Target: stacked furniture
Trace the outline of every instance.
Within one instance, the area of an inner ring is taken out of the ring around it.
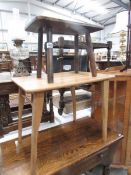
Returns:
[[[38,32],[38,65],[37,76],[21,77],[12,78],[12,81],[19,87],[19,124],[18,122],[19,132],[18,145],[17,149],[13,147],[15,140],[2,145],[3,155],[1,158],[3,167],[3,172],[6,174],[14,173],[15,169],[10,167],[17,167],[17,172],[22,164],[21,174],[29,174],[33,175],[38,174],[45,174],[49,175],[54,174],[77,174],[90,169],[99,164],[104,164],[103,174],[108,175],[109,173],[109,167],[111,163],[113,155],[117,145],[124,136],[119,136],[113,132],[108,132],[107,126],[108,122],[108,104],[109,82],[115,75],[96,74],[95,62],[93,52],[93,48],[91,43],[90,32],[96,31],[102,28],[90,24],[89,25],[72,21],[67,21],[44,17],[36,17],[29,25],[26,29],[27,31]],[[42,114],[44,100],[43,96],[48,92],[54,90],[60,89],[63,88],[70,88],[72,92],[73,104],[73,122],[47,130],[41,133],[38,141],[42,147],[41,151],[38,155],[39,159],[37,165],[37,143],[38,131]],[[101,119],[102,123],[98,126],[95,120],[91,119],[91,121],[86,118],[81,120],[76,121],[76,109],[75,88],[81,85],[90,84],[100,84],[102,95],[101,97],[102,101],[102,112]],[[52,66],[53,54],[52,34],[71,34],[75,35],[75,52],[76,56],[75,63],[75,72],[62,72],[53,74],[53,64]],[[22,114],[25,100],[27,94],[31,94],[32,114],[32,122],[31,145],[31,168],[29,168],[29,157],[28,155],[30,147],[30,138],[28,137],[22,140]],[[78,34],[86,34],[87,49],[88,51],[91,68],[91,73],[83,72],[79,72],[78,45]],[[41,72],[42,64],[42,50],[43,32],[47,32],[47,50],[46,54],[47,58],[47,75],[42,76]],[[7,164],[5,157],[8,157],[7,152],[9,156],[13,151],[14,159]],[[9,149],[6,153],[7,146]],[[36,168],[38,164],[39,169]],[[8,147],[9,143],[10,148]]]
[[[59,90],[60,95],[58,94],[56,94],[53,98],[53,104],[58,108],[58,112],[61,116],[64,110],[65,113],[71,113],[72,111],[72,95],[69,93],[64,93],[70,89],[64,89]],[[84,107],[88,108],[92,106],[92,95],[91,97],[92,91],[93,89],[86,85],[86,87],[79,87],[80,91],[77,91],[76,94],[77,100],[76,98],[77,104],[77,110],[80,110],[86,108]],[[64,66],[70,66],[70,70],[67,71],[69,71],[73,71],[74,69],[74,67],[75,55],[66,55],[63,53],[62,52],[62,56],[58,55],[53,57],[53,71],[56,72],[66,71],[66,70],[63,69]],[[112,46],[112,42],[110,41],[106,43],[92,43],[93,47],[93,49],[107,48],[107,61],[106,68],[110,65],[111,51]],[[89,64],[88,52],[87,51],[86,55],[80,55],[79,53],[79,70],[88,72],[90,71]],[[59,42],[61,38],[61,36],[59,39],[58,37],[58,42],[54,42],[53,44],[53,48],[59,48],[59,50],[64,49],[74,49],[74,41],[67,40],[63,40],[62,45],[61,47]],[[78,42],[79,50],[85,49],[86,51],[87,49],[86,42]]]

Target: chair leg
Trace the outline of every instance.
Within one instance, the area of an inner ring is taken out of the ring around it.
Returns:
[[[103,166],[103,175],[110,175],[110,166],[109,165],[107,166]]]
[[[64,107],[65,107],[64,98],[64,94],[65,90],[64,89],[60,89],[59,91],[60,95],[59,107],[58,111],[59,115],[62,115]]]
[[[71,87],[72,100],[73,106],[73,121],[76,121],[76,100],[75,91],[75,87]]]

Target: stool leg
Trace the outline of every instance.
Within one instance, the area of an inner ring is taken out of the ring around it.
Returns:
[[[73,121],[76,121],[76,102],[75,91],[75,87],[71,87],[72,100],[73,106]]]
[[[18,142],[21,143],[22,141],[22,117],[23,109],[25,100],[25,96],[24,98],[25,94],[23,90],[19,88],[19,106],[18,119]]]
[[[62,115],[64,107],[65,107],[64,97],[65,89],[61,89],[59,90],[60,96],[60,98],[58,111],[59,115]]]
[[[50,113],[51,117],[50,118],[50,122],[53,123],[54,121],[54,115],[53,104],[53,100],[52,91],[50,91],[49,94],[49,99]]]
[[[110,175],[110,166],[108,165],[109,166],[104,166],[103,169],[103,175]]]

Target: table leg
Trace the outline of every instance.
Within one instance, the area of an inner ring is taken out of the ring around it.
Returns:
[[[107,130],[108,116],[108,106],[109,92],[109,80],[106,80],[101,82],[102,94],[102,133],[103,141],[105,142],[107,139]]]
[[[19,87],[19,98],[18,96],[19,100],[19,106],[18,119],[18,140],[20,144],[22,141],[22,116],[23,110],[25,99],[24,95],[25,97],[25,92],[21,89]]]
[[[31,175],[35,175],[36,173],[36,169],[37,153],[37,141],[38,131],[41,119],[43,107],[44,100],[43,95],[43,93],[35,93],[33,94],[32,109],[32,128],[31,143]]]
[[[76,121],[76,102],[75,91],[75,87],[71,87],[72,100],[73,106],[73,121]]]

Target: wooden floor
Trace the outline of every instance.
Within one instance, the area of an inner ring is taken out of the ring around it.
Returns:
[[[107,142],[103,144],[100,127],[96,123],[94,119],[83,118],[76,122],[72,122],[67,124],[43,131],[39,133],[38,142],[38,148],[37,175],[50,175],[54,173],[67,166],[69,166],[76,162],[77,162],[84,158],[101,149],[107,145],[111,144],[113,139],[114,140],[118,138],[116,134],[109,132]],[[14,140],[1,144],[0,148],[0,175],[30,175],[30,136],[23,138],[23,145],[20,151],[17,140]]]

